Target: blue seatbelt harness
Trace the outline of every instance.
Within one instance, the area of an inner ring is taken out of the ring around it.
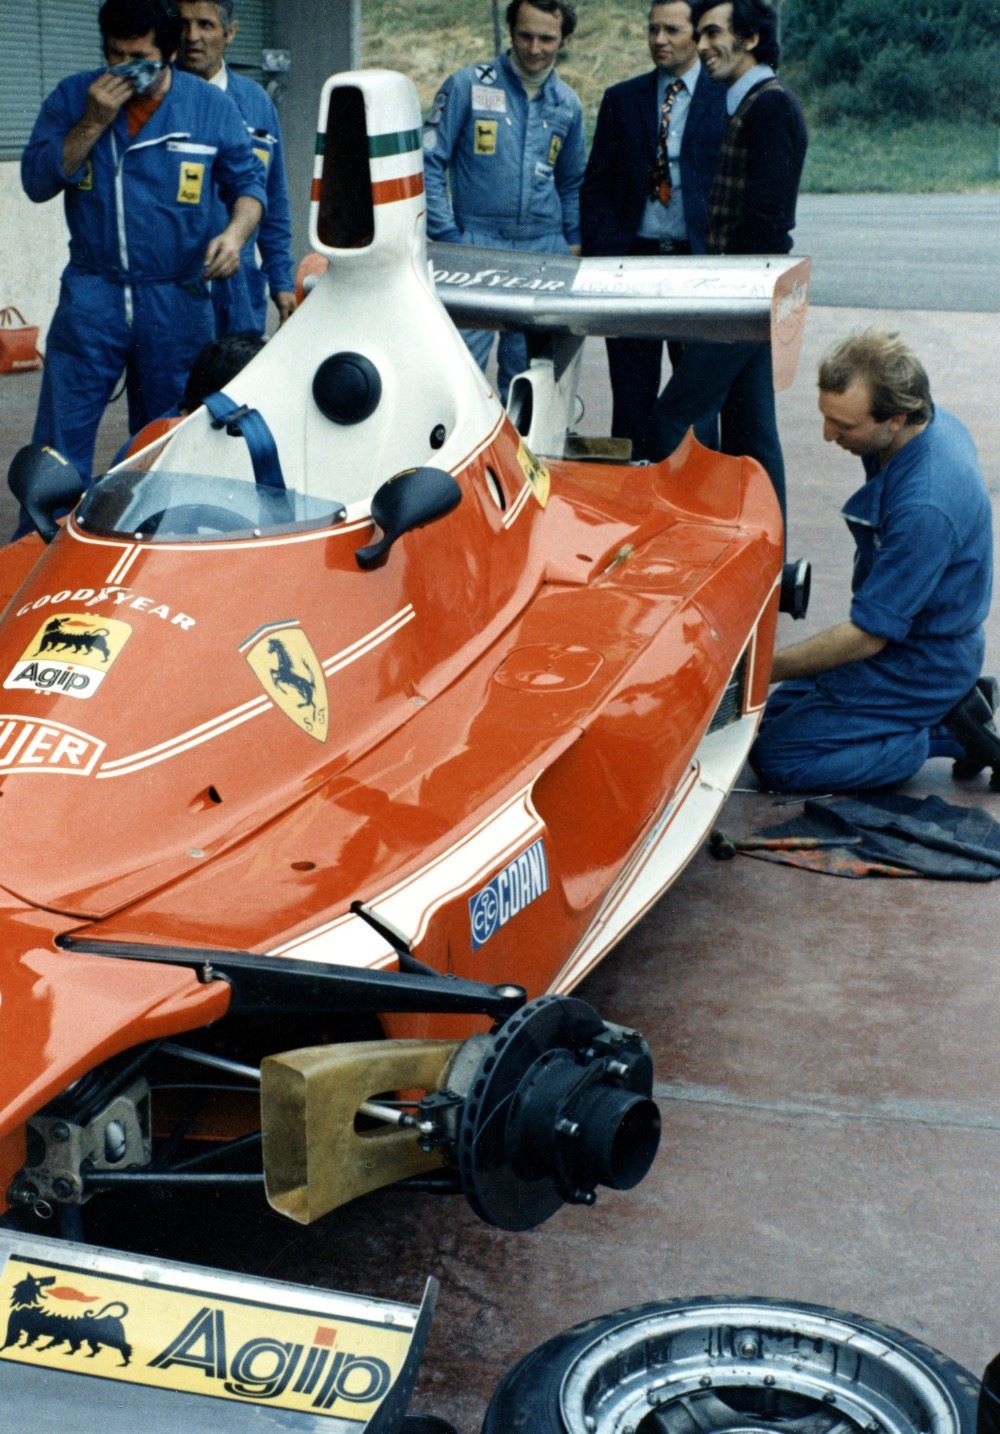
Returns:
[[[211,416],[213,429],[225,428],[230,435],[244,437],[249,451],[257,486],[285,491],[286,487],[274,438],[265,420],[259,411],[246,405],[240,405],[220,391],[204,398],[204,404]]]

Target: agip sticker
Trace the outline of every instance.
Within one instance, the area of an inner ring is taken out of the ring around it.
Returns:
[[[102,1274],[88,1269],[11,1256],[0,1281],[0,1309],[8,1310],[6,1342],[0,1358],[14,1363],[324,1416],[367,1425],[400,1373],[410,1341],[409,1331],[307,1308],[308,1292],[303,1290],[304,1308],[286,1308],[255,1299],[229,1299],[197,1291]]]
[[[205,172],[205,163],[182,161],[180,167],[177,202],[187,204],[200,204]]]
[[[129,625],[117,619],[76,612],[53,614],[36,633],[18,662],[3,681],[4,689],[25,690],[48,695],[63,695],[83,699],[93,697],[133,632]]]

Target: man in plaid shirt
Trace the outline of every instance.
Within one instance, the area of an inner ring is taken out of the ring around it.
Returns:
[[[707,251],[719,254],[787,254],[791,249],[797,195],[807,144],[805,123],[798,102],[775,75],[779,57],[776,11],[764,0],[732,0],[722,4],[701,1],[692,6],[700,59],[713,80],[725,84],[728,120],[709,203]],[[653,409],[645,443],[646,456],[657,461],[673,452],[691,425],[720,412],[722,452],[756,457],[769,474],[785,516],[785,473],[776,421],[770,344],[764,343],[697,343],[690,343]]]

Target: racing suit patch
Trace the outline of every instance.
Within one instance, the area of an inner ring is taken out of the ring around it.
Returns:
[[[256,157],[259,159],[265,170],[268,168],[271,156],[270,150],[262,148],[254,147],[253,151]]]
[[[556,163],[563,144],[562,136],[555,134],[552,137],[548,150],[547,161],[550,166],[554,166]]]
[[[485,110],[500,114],[507,114],[507,98],[506,91],[501,89],[494,89],[480,85],[473,85],[471,89],[471,102],[472,108]]]
[[[474,138],[474,154],[479,155],[495,155],[497,147],[498,122],[494,120],[477,120],[475,121]]]
[[[80,191],[93,191],[93,166],[91,158],[87,158],[84,162],[84,173],[83,177],[76,187]]]
[[[177,203],[196,204],[200,203],[204,178],[205,168],[204,163],[194,163],[181,161]]]
[[[495,84],[498,76],[496,67],[490,63],[475,65],[475,71],[476,79],[481,83],[487,85]]]

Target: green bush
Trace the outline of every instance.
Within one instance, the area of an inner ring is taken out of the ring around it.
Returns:
[[[781,8],[783,56],[812,117],[866,119],[995,121],[1000,113],[1000,88],[996,79],[1000,62],[1000,3],[975,4],[973,0],[916,0],[908,6],[897,0],[785,0]]]

